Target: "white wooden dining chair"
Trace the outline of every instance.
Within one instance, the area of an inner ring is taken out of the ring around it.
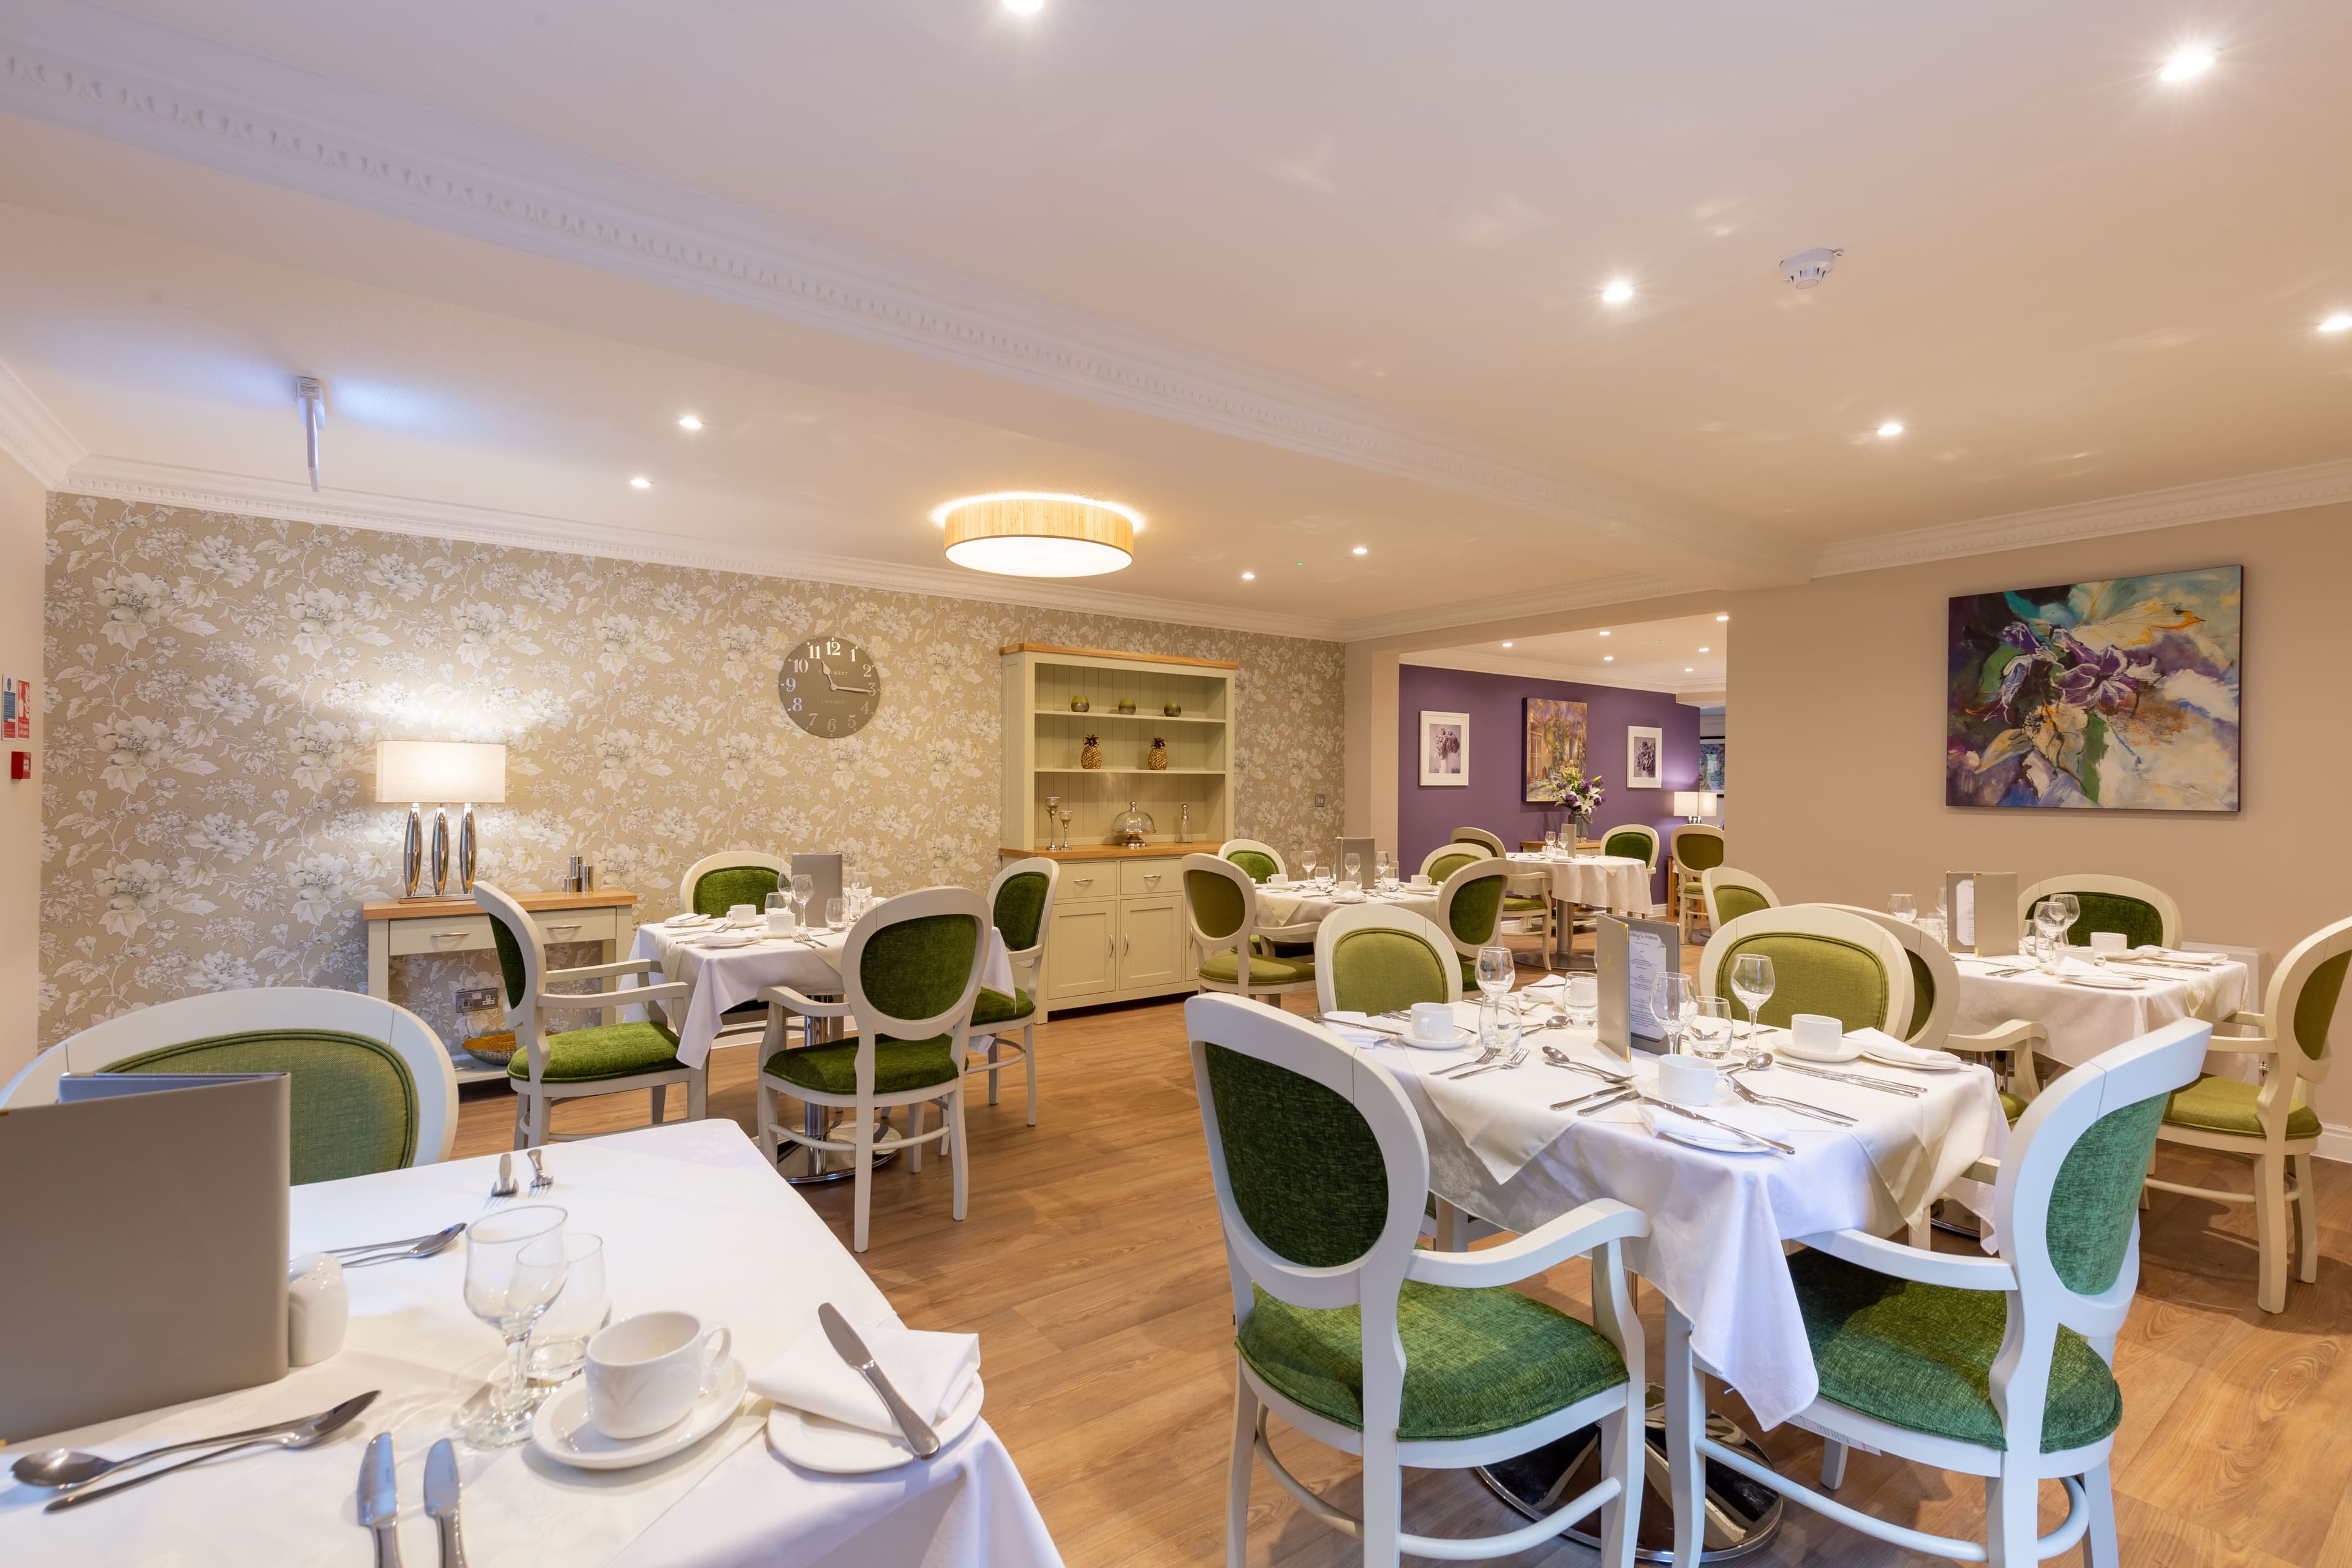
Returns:
[[[1404,1554],[1471,1560],[1531,1550],[1597,1511],[1603,1568],[1631,1568],[1643,1480],[1644,1392],[1643,1333],[1630,1297],[1620,1248],[1650,1228],[1643,1213],[1609,1198],[1591,1201],[1522,1237],[1471,1253],[1417,1250],[1430,1163],[1420,1122],[1397,1081],[1370,1058],[1310,1022],[1238,997],[1203,994],[1184,1005],[1196,1086],[1228,1261],[1238,1359],[1226,1521],[1228,1568],[1244,1568],[1254,1459],[1319,1523],[1361,1542],[1369,1568],[1396,1568]],[[1405,1468],[1457,1469],[1494,1463],[1597,1424],[1602,1436],[1600,1480],[1543,1518],[1505,1533],[1475,1538],[1432,1537],[1404,1531],[1402,1491]],[[1276,1457],[1265,1431],[1268,1416],[1361,1461],[1361,1511],[1351,1511],[1307,1487]],[[1591,1264],[1591,1326],[1506,1287],[1580,1257]]]
[[[2314,1158],[2325,1128],[2311,1102],[2311,1090],[2326,1078],[2331,1058],[2331,1028],[2352,959],[2352,919],[2320,929],[2290,951],[2273,975],[2262,1013],[2240,1011],[2225,1020],[2211,1042],[2212,1052],[2254,1057],[2260,1068],[2260,1083],[2207,1072],[2173,1096],[2158,1134],[2159,1142],[2231,1154],[2251,1162],[2253,1179],[2250,1194],[2157,1179],[2151,1173],[2145,1185],[2157,1190],[2256,1207],[2258,1261],[2257,1305],[2268,1313],[2285,1310],[2290,1240],[2297,1245],[2301,1282],[2316,1282],[2320,1246]],[[2291,1236],[2290,1216],[2300,1220]]]
[[[1687,1321],[1669,1313],[1665,1358],[1668,1451],[1674,1485],[1675,1563],[1694,1568],[1701,1543],[1701,1463],[1721,1464],[1803,1506],[1905,1550],[2004,1568],[2027,1568],[2085,1541],[2088,1568],[2119,1568],[2109,1459],[2124,1399],[2109,1363],[2138,1283],[2137,1190],[2169,1093],[2195,1078],[2211,1032],[2208,1024],[2180,1020],[2105,1053],[2054,1080],[2025,1112],[2001,1161],[1979,1160],[1968,1174],[1993,1184],[1998,1258],[1927,1252],[1851,1229],[1809,1237],[1789,1263],[1822,1391],[1793,1422],[1826,1438],[1820,1490],[1707,1436],[1700,1372],[1714,1372],[1693,1355]],[[1985,1479],[1986,1533],[1981,1542],[1914,1530],[1832,1499],[1854,1447]],[[2065,1489],[2068,1514],[2053,1531],[2037,1538],[2039,1484],[2051,1479]]]
[[[1219,856],[1192,853],[1181,860],[1188,940],[1192,949],[1196,983],[1203,990],[1267,997],[1312,992],[1316,986],[1312,951],[1297,952],[1297,946],[1313,943],[1317,930],[1312,922],[1279,927],[1261,927],[1258,919],[1258,886],[1246,870]],[[1276,942],[1294,947],[1287,954],[1272,951]]]
[[[1706,824],[1683,824],[1672,829],[1668,845],[1670,900],[1684,942],[1688,942],[1693,918],[1706,916],[1702,883],[1705,872],[1726,863],[1727,838],[1723,829]]]
[[[1780,907],[1782,901],[1761,878],[1728,866],[1717,866],[1701,873],[1701,893],[1710,933],[1719,931],[1726,922],[1756,910]]]
[[[1867,918],[1893,935],[1904,949],[1912,975],[1914,999],[1904,1041],[1923,1049],[1943,1049],[1972,1057],[1994,1058],[1986,1063],[1994,1072],[2006,1120],[2013,1125],[2038,1091],[2038,1071],[2033,1053],[2048,1046],[2048,1027],[2039,1021],[2011,1018],[1982,1033],[1958,1033],[1951,1028],[1963,980],[1949,951],[1916,922],[1859,906],[1826,905]]]
[[[763,910],[767,895],[789,886],[788,864],[779,857],[761,851],[739,848],[705,856],[690,866],[680,879],[679,911],[723,919],[736,905],[748,904]],[[737,1045],[766,1032],[766,1008],[755,1002],[740,1004],[722,1014],[713,1044]]]
[[[782,1140],[824,1151],[854,1153],[853,1251],[866,1250],[874,1154],[906,1147],[911,1169],[919,1172],[924,1144],[937,1141],[952,1164],[952,1218],[961,1222],[966,1215],[971,1160],[965,1132],[963,1089],[971,1019],[987,949],[991,910],[980,895],[966,889],[933,888],[893,897],[859,917],[845,939],[841,963],[844,1000],[824,1002],[783,985],[765,987],[760,996],[772,1005],[771,1047],[753,1090],[761,1146],[772,1163]],[[850,1111],[848,1142],[787,1126],[776,1115],[777,1093],[814,1105]],[[783,1049],[784,1017],[847,1019],[855,1031],[812,1046]],[[909,1131],[876,1140],[877,1112],[940,1102],[942,1125],[924,1131],[909,1110]]]
[[[440,1162],[449,1155],[457,1122],[457,1085],[451,1058],[432,1028],[405,1007],[359,993],[310,987],[268,986],[199,994],[125,1013],[79,1032],[40,1053],[0,1089],[0,1110],[56,1103],[59,1078],[106,1072],[289,1074],[290,1181],[301,1184]]]
[[[1474,826],[1464,826],[1454,829],[1450,837],[1453,843],[1484,847],[1486,858],[1507,858],[1508,850],[1503,839],[1497,835],[1488,830]]]
[[[688,983],[654,983],[659,966],[646,959],[549,971],[545,966],[546,937],[533,915],[495,884],[478,881],[473,890],[478,906],[488,916],[499,963],[507,1024],[518,1045],[507,1068],[515,1100],[513,1148],[521,1149],[592,1134],[556,1134],[551,1128],[551,1107],[559,1101],[648,1089],[652,1125],[663,1122],[668,1088],[676,1083],[686,1088],[688,1120],[699,1121],[705,1115],[707,1071],[677,1060],[677,1038],[663,1010],[673,1001],[683,1004],[693,990]],[[549,1032],[546,1014],[600,1012],[619,1005],[644,1005],[649,1019]],[[548,992],[548,984],[593,982],[593,989],[583,994]],[[617,983],[629,977],[640,984],[625,987]]]
[[[1772,960],[1778,983],[1772,995],[1756,1011],[1759,1023],[1785,1027],[1794,1013],[1837,1016],[1846,1031],[1870,1026],[1900,1037],[1912,1013],[1914,985],[1903,946],[1873,921],[1829,905],[1795,905],[1759,910],[1727,921],[1712,934],[1702,952],[1697,977],[1702,996],[1731,998],[1730,970],[1737,958],[1751,952]],[[1734,1001],[1734,1017],[1744,1017],[1744,1009]]]
[[[2080,918],[2065,932],[2068,944],[2087,947],[2093,931],[2105,931],[2123,933],[2132,945],[2179,946],[2182,924],[2178,902],[2159,888],[2134,879],[2099,874],[2081,873],[2046,879],[2023,889],[2019,895],[2018,911],[2021,928],[2031,930],[2034,909],[2049,895],[2064,891],[2077,896]]]
[[[973,1032],[990,1035],[985,1061],[969,1069],[987,1074],[989,1105],[999,1103],[999,1078],[1004,1065],[1003,1053],[1012,1052],[1024,1069],[1027,1097],[1027,1124],[1036,1125],[1038,1104],[1034,1034],[1042,1005],[1046,934],[1050,930],[1060,867],[1054,859],[1031,856],[1004,866],[992,882],[987,900],[994,927],[1005,942],[1015,984],[1011,996],[984,986],[976,994],[972,1020]],[[1021,1042],[1015,1046],[1004,1037],[1011,1027],[1021,1030]]]
[[[1226,840],[1217,850],[1217,856],[1242,867],[1256,883],[1263,885],[1275,877],[1287,877],[1286,864],[1281,853],[1266,843],[1250,838],[1237,837]]]
[[[1318,1007],[1322,1014],[1342,1009],[1379,1016],[1425,1002],[1457,1002],[1464,994],[1461,968],[1454,945],[1436,923],[1412,910],[1370,904],[1338,910],[1318,926],[1314,947]]]

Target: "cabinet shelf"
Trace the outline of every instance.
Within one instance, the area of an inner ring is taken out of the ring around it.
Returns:
[[[1092,721],[1105,720],[1167,724],[1211,724],[1223,725],[1227,722],[1223,718],[1201,715],[1169,716],[1162,714],[1079,711],[1042,708],[1034,710],[1036,717],[1049,717]]]
[[[1225,776],[1227,770],[1215,768],[1171,768],[1160,769],[1102,767],[1090,769],[1039,767],[1034,771],[1039,773],[1066,774],[1073,773],[1114,774],[1146,774],[1151,776]]]

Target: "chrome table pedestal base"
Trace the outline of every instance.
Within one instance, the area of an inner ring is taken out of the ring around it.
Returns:
[[[855,1155],[852,1152],[818,1149],[796,1143],[781,1146],[777,1162],[779,1172],[791,1185],[822,1184],[851,1178],[855,1175]],[[811,1104],[806,1106],[805,1134],[832,1141],[848,1141],[851,1119],[846,1116],[829,1126],[825,1119],[831,1108]],[[899,1158],[900,1150],[878,1151],[872,1159],[872,1168],[879,1170]],[[887,1115],[877,1118],[873,1137],[878,1141],[892,1134]]]
[[[1514,1510],[1531,1520],[1542,1517],[1600,1480],[1600,1428],[1589,1427],[1567,1435],[1537,1450],[1472,1471],[1479,1480]],[[1754,1552],[1771,1540],[1781,1524],[1782,1500],[1778,1493],[1712,1461],[1707,1462],[1701,1563],[1722,1563]],[[1636,1560],[1647,1563],[1672,1562],[1674,1519],[1666,1450],[1663,1389],[1654,1384],[1648,1389],[1645,1465],[1647,1480],[1635,1550]],[[1769,1467],[1770,1459],[1733,1421],[1710,1410],[1707,1416],[1707,1437]],[[1598,1551],[1597,1514],[1565,1529],[1562,1537]]]

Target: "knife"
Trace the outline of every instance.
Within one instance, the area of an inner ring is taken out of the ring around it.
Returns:
[[[942,1444],[933,1430],[909,1407],[879,1368],[862,1339],[832,1303],[820,1303],[819,1318],[831,1345],[845,1363],[860,1373],[881,1398],[917,1458],[929,1458],[939,1451]]]
[[[424,1497],[427,1515],[436,1521],[438,1533],[441,1568],[467,1568],[458,1519],[460,1479],[452,1443],[446,1438],[436,1441],[429,1451],[424,1477]]]
[[[396,1531],[398,1510],[394,1438],[388,1430],[371,1438],[363,1455],[359,1476],[357,1507],[359,1522],[373,1533],[376,1568],[400,1568],[401,1561]]]

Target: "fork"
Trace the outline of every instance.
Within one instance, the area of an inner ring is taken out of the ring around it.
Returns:
[[[1742,1100],[1755,1105],[1775,1107],[1811,1116],[1841,1126],[1853,1126],[1856,1119],[1840,1112],[1794,1100],[1758,1093],[1735,1076],[1727,1075],[1736,1094]]]
[[[534,1193],[551,1189],[554,1184],[543,1163],[543,1153],[541,1148],[534,1147],[526,1151],[534,1173],[529,1188]]]
[[[499,1175],[490,1191],[485,1207],[494,1207],[502,1202],[516,1196],[519,1190],[513,1173],[511,1152],[502,1152],[499,1157]]]
[[[1481,1055],[1470,1061],[1453,1064],[1434,1071],[1428,1076],[1440,1077],[1451,1074],[1460,1074],[1466,1076],[1467,1070],[1475,1070],[1489,1064],[1500,1052],[1500,1046],[1482,1047]]]
[[[1572,1058],[1552,1047],[1546,1046],[1543,1050],[1547,1060],[1555,1066],[1589,1074],[1614,1085],[1626,1085],[1633,1081],[1631,1073],[1620,1073]]]
[[[1450,1081],[1459,1082],[1487,1070],[1507,1070],[1518,1068],[1523,1065],[1528,1053],[1527,1047],[1523,1046],[1515,1049],[1509,1057],[1501,1060],[1484,1063],[1468,1071],[1460,1073]]]

